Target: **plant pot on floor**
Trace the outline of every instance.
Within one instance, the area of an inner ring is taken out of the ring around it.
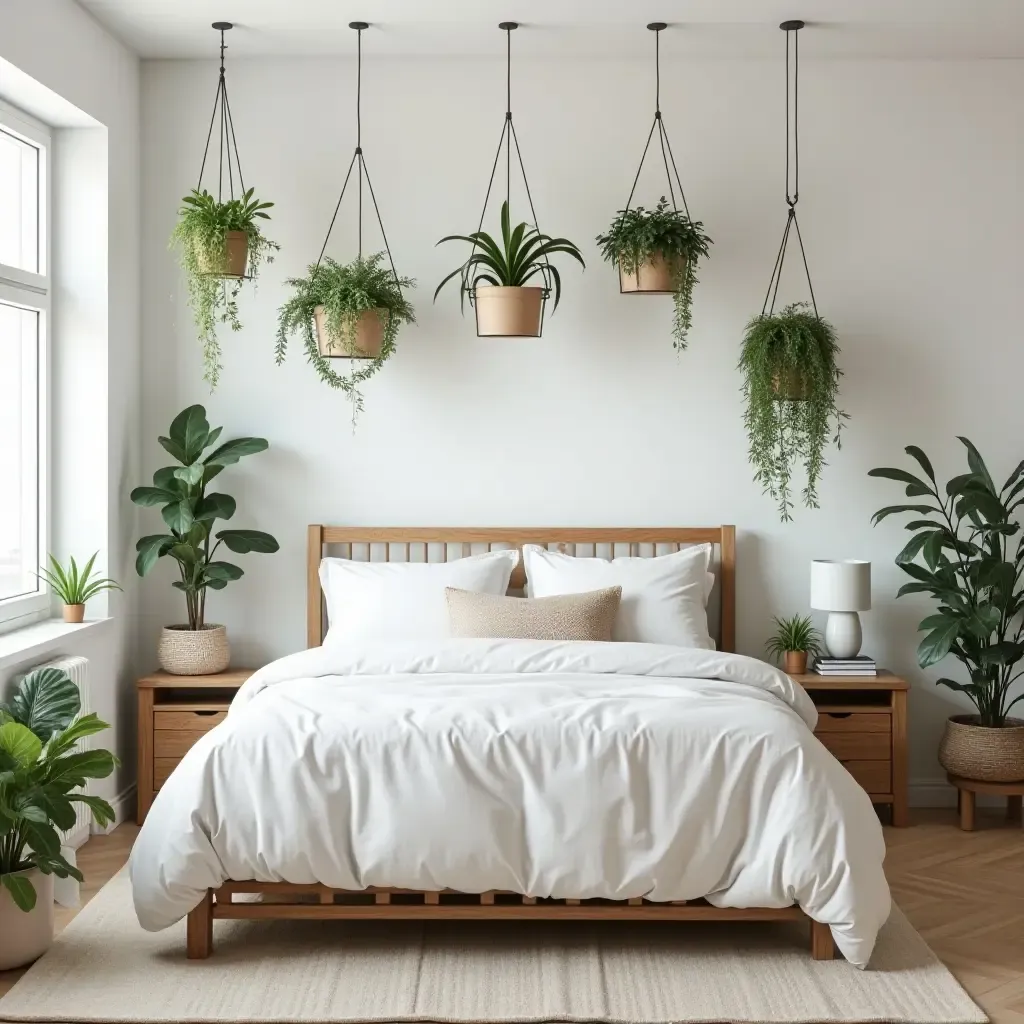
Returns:
[[[620,292],[624,294],[670,294],[676,292],[677,264],[666,259],[661,252],[656,252],[639,265],[634,273],[625,272],[620,262],[619,268]]]
[[[192,630],[186,625],[163,627],[158,647],[158,660],[162,669],[171,674],[184,676],[217,674],[227,669],[230,662],[230,650],[225,626],[210,624],[198,630]]]
[[[784,670],[786,674],[791,676],[804,674],[807,672],[808,654],[806,651],[786,651],[784,654]]]
[[[982,726],[978,715],[964,715],[950,716],[939,749],[939,762],[950,774],[972,780],[994,782],[1016,782],[1024,780],[1024,719],[1007,718],[1005,726],[999,728]]]
[[[23,911],[16,904],[5,886],[0,885],[0,972],[29,964],[48,950],[53,940],[54,914],[53,889],[54,876],[43,874],[34,867],[14,874],[27,878],[36,891],[36,904],[30,912]]]
[[[199,259],[200,273],[218,277],[239,279],[244,277],[247,268],[248,250],[248,234],[244,231],[227,231],[224,257],[220,261],[208,258],[204,253]]]
[[[75,624],[84,622],[85,604],[65,604],[63,607],[63,622]]]
[[[544,289],[540,287],[479,286],[475,288],[473,297],[477,326],[477,335],[481,337],[539,337],[541,333]]]
[[[314,309],[314,317],[319,354],[326,358],[350,358],[375,359],[379,357],[382,349],[389,313],[387,309],[366,309],[360,314],[353,330],[339,338],[334,336],[328,329],[324,305],[317,305]]]

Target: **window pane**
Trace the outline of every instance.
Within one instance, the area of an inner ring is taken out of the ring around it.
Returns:
[[[0,263],[34,273],[39,273],[39,152],[35,147],[0,129]]]
[[[0,480],[4,480],[3,499],[0,503],[0,600],[38,592],[39,582],[35,575],[39,562],[38,539],[39,500],[38,408],[38,359],[39,313],[0,302]]]

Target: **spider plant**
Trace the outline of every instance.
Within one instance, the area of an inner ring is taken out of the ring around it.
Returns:
[[[42,568],[37,576],[48,584],[56,595],[67,608],[81,608],[91,598],[104,590],[122,589],[114,580],[107,578],[100,578],[97,573],[93,574],[93,566],[99,552],[92,555],[80,570],[73,555],[67,567],[63,566],[53,555],[49,553],[50,569]]]
[[[776,630],[766,643],[765,650],[775,661],[788,652],[796,652],[816,656],[820,653],[822,638],[818,630],[814,627],[810,616],[795,615],[789,618],[774,618]]]

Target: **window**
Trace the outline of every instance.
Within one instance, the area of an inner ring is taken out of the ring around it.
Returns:
[[[0,103],[0,482],[0,624],[46,615],[50,600],[36,573],[45,556],[47,540],[46,498],[48,473],[46,415],[47,328],[50,299],[47,216],[49,135],[45,128],[14,109]]]

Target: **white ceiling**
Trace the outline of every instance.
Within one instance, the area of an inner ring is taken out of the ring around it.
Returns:
[[[514,51],[525,57],[532,54],[566,56],[649,54],[652,38],[643,28],[648,21],[664,20],[672,27],[662,37],[665,52],[708,57],[778,56],[781,45],[778,23],[785,18],[803,18],[809,29],[801,38],[803,56],[922,58],[1024,57],[1024,0],[723,0],[375,0],[78,0],[143,58],[211,57],[216,53],[217,38],[210,26],[212,20],[234,21],[237,27],[228,35],[231,56],[352,53],[356,34],[347,27],[349,20],[367,20],[373,28],[364,35],[365,52],[399,54],[481,54],[502,52],[505,37],[497,29],[498,20],[519,20],[524,26],[514,38]]]

